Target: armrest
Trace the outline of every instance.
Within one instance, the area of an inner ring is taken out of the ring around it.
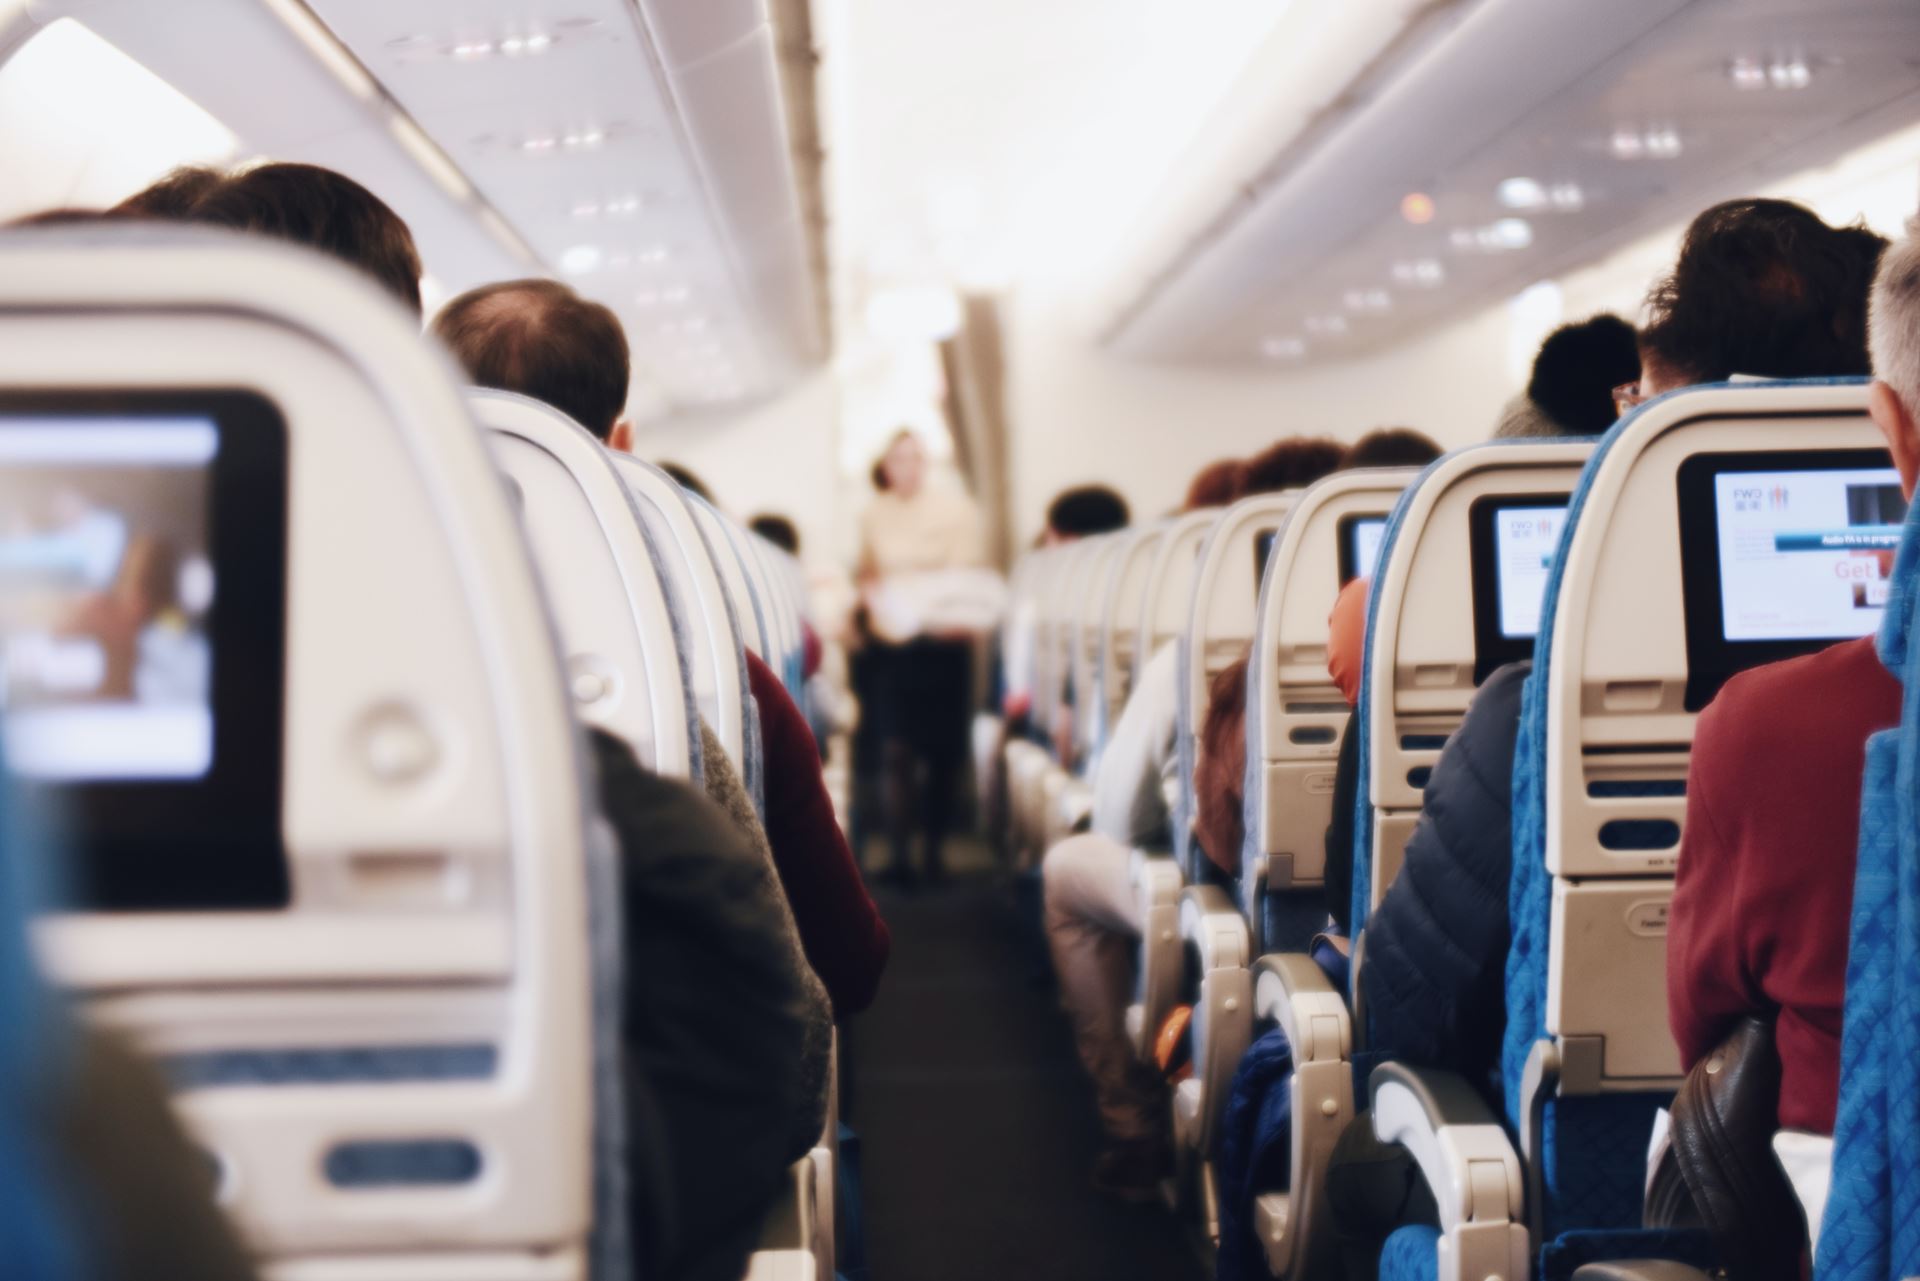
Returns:
[[[816,1281],[817,1271],[814,1257],[808,1252],[796,1250],[761,1250],[749,1256],[747,1270],[742,1281]]]
[[[1178,899],[1183,882],[1177,862],[1169,855],[1136,849],[1132,855],[1131,874],[1143,914],[1154,906],[1174,904]]]
[[[1350,1021],[1341,995],[1310,957],[1296,954],[1268,954],[1254,964],[1256,1015],[1278,1022],[1290,1042],[1294,1066],[1289,1081],[1293,1121],[1289,1156],[1290,1178],[1286,1192],[1264,1192],[1255,1198],[1254,1222],[1272,1277],[1300,1281],[1337,1271],[1330,1210],[1326,1196],[1327,1173],[1340,1138],[1353,1118]]]
[[[1521,1164],[1499,1120],[1478,1093],[1459,1075],[1389,1062],[1376,1069],[1370,1083],[1374,1131],[1378,1140],[1406,1148],[1434,1195],[1441,1226],[1438,1279],[1526,1278],[1531,1247],[1524,1223],[1524,1185]]]
[[[1573,1274],[1574,1281],[1710,1281],[1708,1274],[1687,1264],[1664,1260],[1626,1260],[1588,1264],[1577,1268]]]
[[[1254,965],[1256,1019],[1275,1021],[1286,1034],[1296,1063],[1348,1060],[1352,1051],[1351,1020],[1343,997],[1309,956],[1289,953],[1262,955]]]
[[[1246,968],[1250,959],[1250,932],[1236,902],[1225,890],[1215,885],[1190,885],[1183,891],[1180,908],[1180,930],[1182,938],[1197,949],[1202,972],[1226,968]]]

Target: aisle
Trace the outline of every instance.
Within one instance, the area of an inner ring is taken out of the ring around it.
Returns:
[[[1082,1078],[1052,984],[1040,982],[1014,890],[983,873],[961,876],[944,888],[881,895],[894,940],[893,959],[875,1008],[859,1022],[852,1042],[857,1094],[853,1121],[864,1140],[871,1281],[1197,1281],[1206,1274],[1171,1215],[1154,1207],[1129,1209],[1093,1193],[1087,1177],[1099,1137],[1090,1092]],[[954,849],[960,867],[974,861],[975,850]]]

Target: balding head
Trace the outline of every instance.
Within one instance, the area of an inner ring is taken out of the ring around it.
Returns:
[[[621,323],[608,308],[582,298],[566,285],[545,279],[525,279],[482,286],[454,298],[434,318],[430,330],[447,345],[475,385],[524,394],[564,412],[604,442],[610,439],[626,403],[630,379],[630,355]]]

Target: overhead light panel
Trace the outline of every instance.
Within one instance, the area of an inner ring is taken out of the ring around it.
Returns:
[[[1348,290],[1343,297],[1344,304],[1349,311],[1361,314],[1381,314],[1391,309],[1391,296],[1385,289],[1368,289]]]
[[[1748,57],[1734,57],[1727,65],[1728,79],[1737,90],[1754,91],[1769,89],[1795,91],[1809,87],[1813,76],[1812,67],[1804,56],[1793,55],[1764,60]]]
[[[1424,258],[1412,260],[1395,262],[1392,267],[1391,274],[1396,283],[1406,286],[1433,288],[1445,283],[1445,270],[1443,264],[1436,259]]]
[[[1306,327],[1310,333],[1323,336],[1343,336],[1349,332],[1350,326],[1345,316],[1336,313],[1324,315],[1308,317],[1305,322]]]
[[[1609,149],[1615,158],[1629,161],[1643,158],[1670,159],[1679,157],[1683,150],[1683,141],[1677,129],[1666,126],[1641,130],[1626,128],[1616,129],[1609,139]]]
[[[1302,358],[1307,353],[1307,344],[1297,337],[1270,336],[1262,341],[1260,345],[1261,352],[1265,357],[1275,360],[1290,360]]]
[[[591,273],[599,268],[603,261],[603,252],[599,247],[591,245],[578,245],[566,249],[560,257],[559,264],[563,272],[574,275]]]
[[[1533,241],[1532,225],[1522,218],[1512,217],[1501,219],[1481,227],[1473,228],[1455,228],[1449,235],[1449,243],[1456,251],[1470,253],[1494,253],[1518,251],[1530,247]]]
[[[1509,209],[1528,211],[1536,210],[1546,206],[1548,199],[1546,188],[1535,179],[1524,177],[1513,177],[1501,182],[1497,190],[1497,197],[1501,205]]]

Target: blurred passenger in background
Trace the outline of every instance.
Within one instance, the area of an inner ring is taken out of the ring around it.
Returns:
[[[1042,866],[1046,930],[1063,1001],[1071,1020],[1081,1061],[1093,1082],[1106,1144],[1092,1172],[1096,1189],[1127,1202],[1153,1200],[1170,1158],[1166,1136],[1165,1085],[1157,1073],[1137,1060],[1125,1035],[1124,1012],[1132,990],[1134,958],[1142,922],[1130,875],[1134,848],[1162,850],[1172,847],[1170,796],[1177,773],[1178,645],[1169,643],[1146,660],[1103,751],[1095,776],[1091,830],[1064,839],[1047,852]],[[1234,471],[1244,488],[1233,497],[1305,486],[1337,468],[1348,450],[1331,439],[1292,438],[1279,442]],[[1189,492],[1216,498],[1227,469],[1212,463],[1196,477]]]
[[[942,851],[950,820],[958,769],[967,754],[972,675],[971,633],[954,626],[923,630],[921,620],[885,606],[883,592],[923,575],[983,566],[984,528],[976,505],[964,492],[928,484],[926,449],[913,431],[898,432],[880,460],[877,477],[885,482],[862,516],[857,578],[863,596],[868,636],[862,660],[869,672],[862,705],[879,751],[881,810],[891,853],[890,874],[906,883],[915,879],[911,845],[916,827],[922,832],[924,869],[931,880],[943,876]]]
[[[1557,328],[1544,340],[1534,360],[1527,387],[1508,402],[1494,434],[1499,439],[1600,435],[1612,425],[1619,413],[1615,390],[1638,380],[1640,360],[1637,336],[1631,324],[1608,312]]]

